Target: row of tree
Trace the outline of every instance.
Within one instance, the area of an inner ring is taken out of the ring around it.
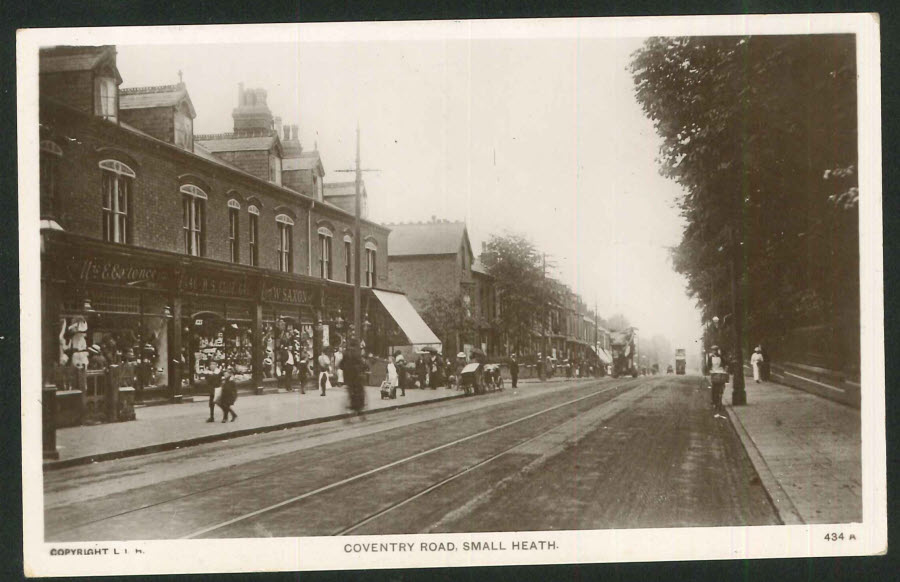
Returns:
[[[678,204],[686,225],[680,244],[672,251],[674,268],[687,277],[689,293],[697,299],[707,321],[717,314],[747,345],[761,341],[775,342],[792,328],[859,320],[859,256],[857,164],[857,124],[855,38],[851,35],[789,36],[651,38],[632,56],[631,67],[637,98],[662,140],[658,158],[661,174],[678,182],[684,189]]]
[[[471,338],[480,329],[488,329],[498,337],[507,338],[513,351],[521,353],[524,346],[529,345],[535,333],[545,329],[549,332],[548,314],[550,307],[564,305],[563,287],[546,275],[548,270],[547,257],[528,238],[515,234],[491,235],[480,257],[482,263],[491,277],[501,305],[493,321],[481,320],[464,302],[461,296],[434,293],[425,300],[421,314],[426,323],[449,345],[459,346],[462,342],[457,338]],[[608,321],[598,317],[600,326],[628,327],[628,321],[623,315],[615,315]]]

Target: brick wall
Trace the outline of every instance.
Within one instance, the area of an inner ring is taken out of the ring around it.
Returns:
[[[284,186],[301,193],[312,198],[316,197],[313,186],[312,179],[313,175],[311,171],[307,170],[291,170],[282,172],[282,182]]]
[[[318,203],[313,211],[311,240],[312,252],[312,275],[319,277],[319,258],[321,254],[321,247],[319,243],[318,228],[324,226],[330,229],[333,235],[332,246],[332,280],[346,283],[346,260],[344,254],[344,235],[353,235],[354,218],[323,207]],[[361,222],[361,229],[362,240],[360,272],[361,281],[364,285],[366,268],[364,246],[367,240],[376,243],[376,287],[383,288],[390,288],[389,269],[387,250],[388,233],[382,229],[376,228],[365,222]],[[351,277],[354,268],[351,254]],[[354,251],[358,248],[354,244]]]
[[[239,256],[241,264],[250,264],[248,197],[259,200],[259,267],[278,269],[278,230],[275,216],[286,210],[294,216],[293,237],[293,273],[306,274],[308,246],[307,235],[308,222],[307,200],[267,182],[262,182],[175,148],[122,129],[111,123],[89,116],[84,116],[47,103],[41,107],[42,139],[50,139],[62,148],[63,154],[57,161],[57,179],[58,221],[66,231],[102,239],[102,173],[97,164],[107,158],[121,161],[133,169],[131,220],[133,245],[164,251],[183,253],[182,194],[178,191],[182,184],[193,183],[207,193],[205,225],[206,257],[229,262],[229,199],[235,198],[242,205],[239,214]],[[353,218],[332,209],[317,210],[312,219],[314,240],[317,220],[325,219],[335,226],[334,279],[343,282],[343,231],[352,230]],[[373,237],[378,247],[377,264],[378,287],[388,287],[387,230],[363,222],[362,237]],[[314,269],[318,250],[313,248]]]
[[[448,297],[459,295],[460,283],[460,269],[457,256],[451,255],[432,255],[434,256],[391,257],[389,261],[389,279],[392,286],[401,291],[405,292],[417,310],[421,310],[426,300],[432,292]]]
[[[154,107],[156,108],[134,109],[120,109],[120,120],[156,138],[170,143],[174,143],[174,109],[171,107]]]
[[[224,152],[219,152],[215,153],[216,156],[254,176],[262,180],[268,181],[269,177],[269,152],[260,150],[258,151]]]
[[[44,74],[40,75],[39,87],[40,95],[48,97],[53,97],[66,102],[71,106],[88,114],[94,113],[93,75],[91,71],[77,71],[71,72]]]

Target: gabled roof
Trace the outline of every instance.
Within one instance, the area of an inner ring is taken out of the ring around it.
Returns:
[[[482,262],[480,258],[476,258],[472,264],[471,269],[473,272],[490,277],[490,274],[485,266]]]
[[[341,182],[323,183],[323,193],[324,197],[355,196],[355,181],[351,181],[347,182]],[[364,197],[366,195],[365,182],[361,181],[361,193]]]
[[[320,168],[324,171],[319,153],[316,150],[302,153],[299,157],[284,158],[282,162],[282,171],[311,170]]]
[[[119,92],[119,109],[141,109],[159,107],[176,107],[183,101],[187,101],[191,118],[196,118],[196,113],[187,91],[183,83],[172,85],[125,88],[121,88]]]
[[[82,71],[90,71],[105,65],[110,66],[114,72],[118,83],[123,82],[115,64],[116,51],[114,46],[60,46],[41,49],[39,53],[39,74]]]
[[[432,222],[385,225],[392,229],[388,241],[389,256],[444,255],[458,253],[461,244],[464,239],[469,249],[467,229],[464,222],[454,222],[432,221]]]
[[[196,142],[200,142],[204,148],[213,153],[233,151],[245,151],[268,150],[272,148],[276,141],[275,136],[245,137],[228,137],[224,136],[211,139],[203,139],[211,136],[198,135],[194,138]]]
[[[241,172],[246,173],[244,170],[230,163],[215,155],[198,142],[194,141],[193,144],[193,153],[205,159]],[[120,121],[120,125],[123,125]]]

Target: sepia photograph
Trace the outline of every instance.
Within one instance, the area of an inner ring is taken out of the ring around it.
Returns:
[[[856,555],[887,552],[878,19],[871,14],[256,25],[21,30],[17,40],[25,573],[34,576],[346,569]]]

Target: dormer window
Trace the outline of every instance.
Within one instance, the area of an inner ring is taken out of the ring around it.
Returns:
[[[95,108],[95,114],[100,117],[113,122],[117,122],[117,86],[115,77],[109,76],[98,76],[94,78]]]

